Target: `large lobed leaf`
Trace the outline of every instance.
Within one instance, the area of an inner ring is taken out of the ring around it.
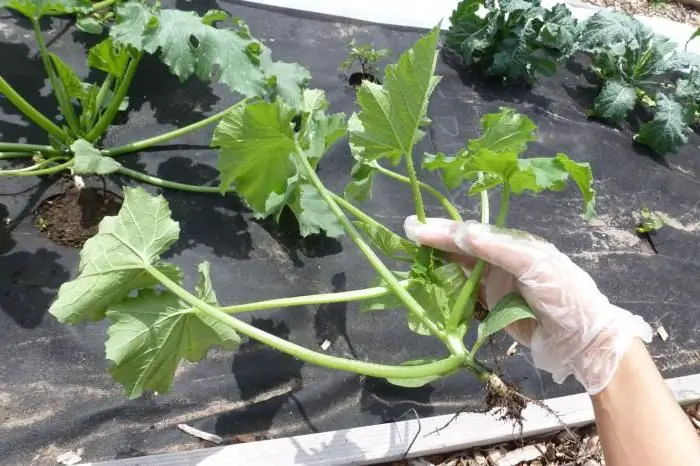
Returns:
[[[639,131],[635,137],[636,142],[646,145],[659,154],[664,154],[670,152],[675,152],[679,147],[687,142],[686,132],[689,124],[695,119],[695,107],[692,105],[684,105],[669,98],[661,92],[656,96],[657,104],[656,112],[653,119],[641,126]]]
[[[592,114],[606,120],[617,123],[625,119],[630,111],[634,109],[637,100],[636,89],[632,86],[620,81],[612,80],[606,82],[594,102]]]
[[[348,123],[348,129],[350,133],[350,143],[354,157],[366,161],[387,158],[397,164],[403,156],[411,156],[413,147],[425,134],[419,129],[425,125],[428,100],[438,83],[440,78],[434,75],[438,54],[438,46],[440,29],[436,27],[413,46],[402,54],[397,64],[387,66],[383,85],[364,80],[357,97],[361,112],[353,114]]]
[[[225,193],[232,185],[258,217],[279,216],[284,206],[289,206],[299,220],[302,236],[318,233],[323,229],[330,236],[340,236],[343,231],[335,217],[313,187],[305,179],[296,165],[295,155],[299,149],[314,167],[332,144],[346,132],[342,115],[325,115],[328,103],[320,90],[305,90],[301,98],[301,114],[280,100],[271,103],[262,101],[233,109],[216,127],[211,145],[220,147],[217,167],[221,173],[220,190]],[[294,130],[299,115],[300,129],[298,133]]]
[[[228,19],[228,15],[221,11],[212,11],[201,17],[194,12],[160,8],[136,2],[129,2],[117,7],[117,21],[109,33],[116,43],[128,45],[151,54],[159,53],[161,59],[177,77],[183,80],[195,75],[202,80],[212,80],[215,76],[232,90],[248,97],[281,97],[291,105],[298,106],[301,98],[300,88],[310,79],[308,72],[298,65],[271,61],[269,50],[251,36],[247,28],[239,20],[233,29],[220,29],[213,26],[213,22]]]
[[[127,298],[109,308],[106,314],[111,322],[106,343],[106,357],[114,363],[110,371],[115,380],[123,384],[130,398],[140,397],[146,389],[162,393],[170,390],[176,369],[184,358],[193,363],[203,359],[211,346],[217,345],[230,350],[235,349],[240,343],[240,338],[232,328],[206,313],[183,302],[171,292],[158,293],[151,289],[140,291],[136,297]],[[209,274],[209,264],[205,262],[199,265],[199,281],[195,290],[198,297],[209,304],[218,305]]]
[[[85,140],[79,139],[74,142],[70,147],[74,154],[74,163],[72,169],[73,173],[77,175],[105,175],[118,171],[121,166],[117,161],[110,157],[102,155],[102,153],[91,144]]]
[[[171,219],[167,203],[162,196],[154,197],[139,188],[125,188],[123,205],[117,216],[105,217],[100,224],[98,233],[87,241],[82,249],[78,276],[60,287],[56,301],[50,307],[49,312],[62,322],[74,324],[84,320],[99,320],[103,318],[107,309],[124,298],[133,290],[151,288],[159,283],[146,270],[152,266],[177,281],[181,280],[181,273],[177,267],[161,262],[158,257],[179,237],[179,225]]]

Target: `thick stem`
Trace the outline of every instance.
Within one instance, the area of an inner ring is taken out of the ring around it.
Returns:
[[[427,316],[425,311],[407,290],[402,287],[397,279],[374,252],[370,246],[363,240],[360,234],[331,196],[309,163],[302,149],[298,147],[295,155],[299,165],[305,173],[306,177],[315,187],[324,201],[336,217],[348,235],[379,275],[387,284],[410,312],[416,316],[430,331],[434,335],[444,341],[446,337],[444,332],[431,320]]]
[[[337,203],[344,209],[359,220],[365,223],[383,228],[386,228],[377,221],[349,202],[342,197],[330,191],[328,191],[333,200]]]
[[[22,158],[31,158],[35,155],[34,154],[33,152],[0,152],[0,160],[4,160]]]
[[[437,200],[439,201],[452,219],[459,222],[463,221],[463,220],[460,214],[453,204],[439,191],[426,183],[419,181],[418,183],[421,188],[433,196]],[[376,163],[371,165],[374,168],[380,173],[397,181],[410,185],[410,179],[407,177],[385,168]]]
[[[18,93],[10,85],[1,75],[0,78],[0,94],[4,94],[15,107],[19,110],[27,117],[43,129],[61,141],[66,142],[68,138],[64,131],[46,117],[34,107],[30,104]]]
[[[509,208],[510,194],[510,188],[508,184],[504,182],[502,193],[501,201],[497,218],[495,224],[496,226],[501,228],[505,226],[505,224]]]
[[[114,77],[110,74],[108,74],[102,84],[99,90],[95,100],[94,113],[91,118],[90,123],[89,131],[94,127],[95,123],[101,114],[102,104],[107,94],[110,90],[114,80]]]
[[[451,356],[436,362],[415,366],[391,366],[359,361],[336,357],[314,351],[270,334],[223,312],[215,307],[199,299],[179,286],[164,274],[154,267],[149,265],[145,269],[168,289],[188,304],[194,307],[245,335],[259,342],[285,353],[310,363],[336,370],[346,371],[373,377],[390,378],[403,378],[407,379],[425,377],[446,373],[457,369],[463,362],[459,357]]]
[[[412,151],[409,151],[404,157],[406,164],[406,169],[416,209],[416,215],[419,222],[424,223],[426,222],[426,217],[424,205],[421,192],[420,183],[417,176],[412,156]]]
[[[311,305],[316,305],[367,300],[385,296],[393,292],[387,287],[372,287],[364,289],[333,293],[328,293],[304,296],[275,299],[257,302],[221,307],[220,310],[228,314],[234,314],[269,309]],[[404,288],[408,286],[409,280],[403,280],[398,283]]]
[[[482,260],[478,260],[461,290],[450,313],[447,328],[453,330],[463,323],[469,324],[472,319],[478,298],[480,283],[486,263]],[[490,216],[490,205],[487,191],[483,190],[480,194],[481,206],[481,223],[489,224]]]
[[[72,159],[62,164],[47,168],[41,169],[37,169],[53,162],[53,160],[48,160],[34,166],[28,168],[32,170],[20,169],[14,170],[0,171],[0,176],[4,175],[11,176],[35,176],[50,175],[59,172],[68,168],[74,163]]]
[[[58,154],[62,152],[56,149],[51,146],[45,145],[39,145],[16,143],[6,143],[0,142],[0,151],[25,152],[33,153],[37,152]]]
[[[77,134],[79,130],[79,126],[78,121],[69,98],[66,93],[63,83],[56,75],[51,57],[44,41],[39,22],[37,18],[31,18],[35,37],[41,58],[60,109],[69,127]]]
[[[189,192],[204,193],[221,193],[220,188],[213,186],[202,186],[176,182],[165,180],[124,167],[120,167],[117,173],[124,175],[155,186]],[[229,191],[233,192],[233,188]]]
[[[247,99],[243,99],[232,106],[216,114],[192,124],[164,134],[140,141],[121,146],[103,151],[103,155],[108,156],[114,156],[139,151],[144,149],[176,138],[204,127],[217,121],[223,118],[226,114],[247,101]]]
[[[93,142],[101,137],[112,122],[118,111],[127,93],[142,56],[144,52],[138,52],[137,56],[132,58],[127,66],[124,76],[118,81],[117,87],[107,108],[95,125],[85,137],[89,142]]]

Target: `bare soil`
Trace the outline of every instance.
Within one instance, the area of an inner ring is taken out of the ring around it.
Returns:
[[[122,204],[122,198],[113,192],[102,189],[87,187],[80,190],[73,186],[62,193],[49,197],[39,205],[35,212],[34,225],[52,241],[58,244],[79,248],[91,237],[97,233],[99,222],[106,216],[112,216],[117,214]]]

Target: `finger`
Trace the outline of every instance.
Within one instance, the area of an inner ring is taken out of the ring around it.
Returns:
[[[460,224],[454,235],[454,242],[463,252],[477,257],[512,274],[517,278],[522,277],[536,263],[549,255],[557,252],[550,244],[524,232],[507,230],[471,221]]]
[[[454,243],[453,236],[460,223],[451,220],[440,218],[428,218],[425,223],[419,222],[416,216],[410,216],[405,220],[404,227],[406,237],[420,245],[427,246],[448,252],[464,254]]]

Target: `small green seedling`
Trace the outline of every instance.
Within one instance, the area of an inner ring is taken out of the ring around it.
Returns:
[[[347,44],[348,52],[348,57],[340,64],[339,68],[341,72],[349,72],[356,63],[360,65],[361,79],[355,84],[359,85],[362,79],[367,79],[371,81],[377,81],[380,73],[379,64],[380,60],[390,55],[391,51],[388,49],[375,49],[372,44],[357,44],[354,38]]]
[[[664,220],[658,215],[651,211],[646,207],[645,207],[640,210],[639,215],[640,221],[636,229],[637,233],[641,235],[647,235],[658,230],[664,226],[665,226]]]

